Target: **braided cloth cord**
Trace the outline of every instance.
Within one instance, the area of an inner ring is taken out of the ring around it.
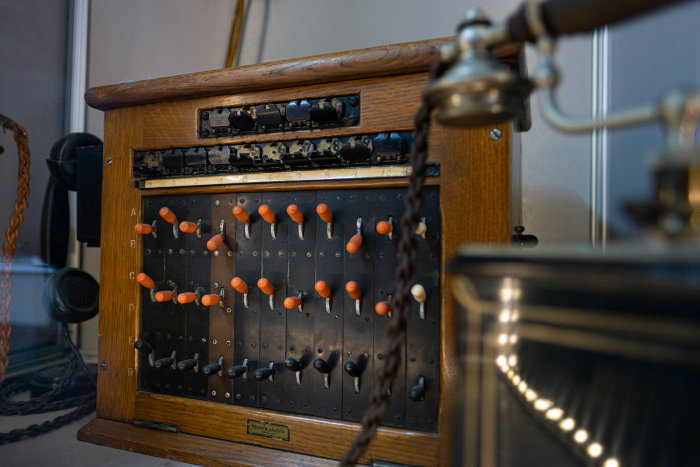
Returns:
[[[388,344],[385,353],[385,364],[377,374],[378,386],[370,398],[370,405],[361,423],[361,430],[341,459],[341,466],[354,466],[365,452],[373,439],[386,411],[390,395],[390,391],[401,365],[402,348],[405,338],[406,323],[411,304],[411,288],[413,284],[415,271],[416,240],[414,233],[415,227],[418,223],[422,204],[422,188],[426,174],[426,160],[431,108],[425,101],[415,115],[414,124],[413,145],[410,157],[412,166],[405,202],[405,211],[400,223],[401,235],[398,246],[399,263],[396,273],[396,293],[392,305],[395,316],[386,331]],[[443,71],[441,62],[437,59],[432,65],[430,74],[431,80],[437,78]]]
[[[5,238],[2,251],[2,269],[0,273],[0,384],[5,378],[7,368],[9,364],[9,353],[11,329],[10,322],[10,311],[12,279],[12,264],[16,246],[16,240],[19,234],[19,228],[24,219],[23,213],[27,209],[29,192],[30,168],[30,151],[28,145],[28,135],[24,128],[12,120],[0,114],[0,126],[13,132],[19,155],[17,199],[14,204],[14,210],[10,217],[10,224],[5,233]]]

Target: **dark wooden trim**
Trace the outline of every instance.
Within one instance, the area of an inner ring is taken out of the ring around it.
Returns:
[[[228,69],[218,70],[90,88],[84,96],[89,106],[102,110],[176,100],[243,93],[270,89],[345,81],[349,75],[356,79],[369,78],[427,71],[441,44],[451,38],[442,38],[328,54],[299,59],[294,59]],[[510,44],[498,49],[497,57],[514,62],[521,45]]]

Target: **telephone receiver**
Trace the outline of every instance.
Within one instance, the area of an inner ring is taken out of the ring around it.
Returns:
[[[47,310],[52,318],[63,323],[80,323],[93,317],[98,313],[99,290],[97,281],[87,272],[74,268],[66,268],[67,253],[70,236],[70,215],[68,191],[77,191],[78,218],[77,239],[91,246],[99,246],[101,199],[101,165],[102,143],[100,139],[90,133],[71,133],[59,139],[52,147],[47,162],[51,175],[45,192],[41,220],[41,256],[43,261],[56,271],[48,278],[44,294],[44,300],[48,305]]]

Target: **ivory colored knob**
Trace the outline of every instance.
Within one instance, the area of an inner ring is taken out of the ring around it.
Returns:
[[[424,287],[420,284],[415,284],[411,289],[411,293],[415,300],[420,303],[424,303],[427,299],[427,295]]]

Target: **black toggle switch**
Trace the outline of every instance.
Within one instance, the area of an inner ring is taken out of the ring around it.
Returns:
[[[324,375],[324,386],[326,389],[330,389],[330,380],[329,375],[333,367],[326,361],[321,358],[317,358],[313,363],[313,367],[318,371]]]
[[[175,370],[176,351],[173,351],[170,357],[165,357],[155,361],[153,364],[153,367],[159,369],[170,367]]]
[[[248,360],[249,359],[245,358],[241,365],[236,365],[230,368],[226,372],[226,377],[233,379],[239,377],[243,375],[247,372],[248,368]]]
[[[355,363],[351,361],[352,362],[348,362],[344,365],[344,369],[346,373],[352,377],[357,378],[355,377],[360,377],[362,373],[362,370]]]
[[[299,361],[291,357],[288,357],[284,362],[286,368],[292,371],[293,371],[297,372],[302,370],[303,368],[303,364]]]
[[[425,380],[424,376],[419,376],[418,381],[416,385],[412,387],[409,393],[409,397],[414,401],[420,401],[424,400],[425,392]]]
[[[232,127],[240,131],[249,131],[253,129],[255,125],[255,121],[251,115],[247,110],[236,110],[238,111],[231,112],[228,117],[229,122]]]
[[[357,363],[350,361],[345,364],[344,367],[345,372],[354,379],[354,389],[356,394],[360,394],[360,378],[365,368],[368,356],[365,354],[359,358]]]
[[[304,363],[293,358],[289,356],[284,362],[285,367],[290,370],[295,372],[296,380],[297,385],[301,386],[301,372],[304,367]]]
[[[134,344],[134,347],[139,351],[145,354],[151,354],[153,351],[153,347],[146,341],[142,339],[138,339]]]
[[[274,369],[274,362],[270,362],[269,366],[265,368],[260,368],[256,370],[254,376],[257,381],[262,381],[266,379],[273,381]]]
[[[196,353],[194,357],[195,358],[182,360],[176,364],[177,369],[183,371],[191,369],[194,369],[194,372],[197,373],[199,369],[198,364],[198,356]]]
[[[202,368],[202,374],[206,376],[210,376],[221,371],[223,362],[223,357],[219,356],[218,361],[207,365]]]

